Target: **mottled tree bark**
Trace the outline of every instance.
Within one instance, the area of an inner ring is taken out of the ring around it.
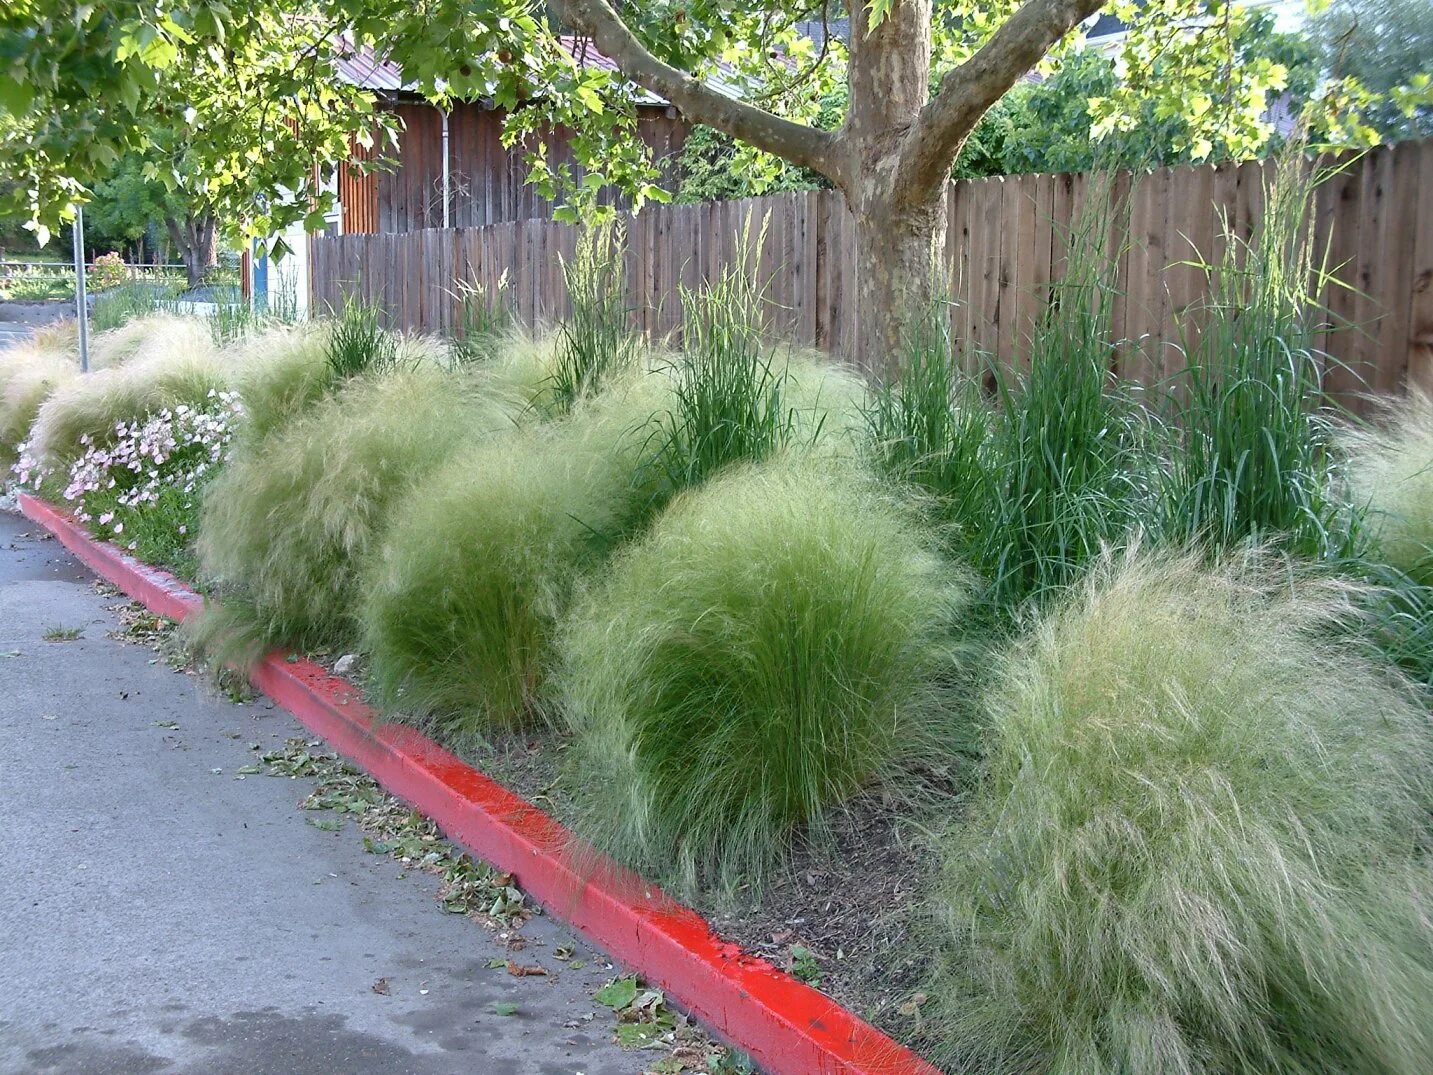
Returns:
[[[170,218],[164,221],[171,240],[178,249],[185,267],[188,286],[192,288],[201,285],[205,271],[217,265],[217,221],[212,215],[202,214],[181,220]]]

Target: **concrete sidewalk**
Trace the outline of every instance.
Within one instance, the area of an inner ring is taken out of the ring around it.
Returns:
[[[559,922],[539,916],[526,925],[522,962],[561,973],[517,979],[488,962],[506,954],[493,934],[435,903],[436,879],[418,874],[399,880],[399,863],[364,851],[354,825],[322,832],[296,806],[309,782],[235,773],[254,761],[249,742],[271,749],[304,730],[267,701],[233,706],[157,660],[152,650],[108,637],[123,599],[102,597],[77,562],[20,516],[0,511],[0,826],[5,845],[0,885],[0,1072],[78,1075],[401,1075],[628,1075],[656,1063],[663,1053],[625,1053],[611,1043],[613,1018],[590,995],[615,973],[583,944],[575,945],[588,966],[573,971],[551,953],[574,940]],[[84,629],[77,641],[43,641],[54,627]],[[496,1004],[517,1004],[516,1015],[497,1015]],[[377,980],[387,979],[389,996],[374,991]]]

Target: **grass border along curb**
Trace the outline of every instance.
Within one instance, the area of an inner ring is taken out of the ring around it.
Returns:
[[[353,684],[331,675],[315,663],[276,652],[266,656],[251,676],[256,686],[344,756],[367,770],[387,791],[413,805],[439,825],[445,835],[485,861],[512,874],[525,892],[620,962],[637,971],[774,1075],[938,1075],[937,1069],[826,996],[765,961],[722,941],[703,918],[624,868],[582,846],[560,823],[408,726],[379,723]],[[204,600],[168,573],[152,568],[91,535],[65,512],[28,494],[19,495],[23,515],[50,532],[93,571],[160,616],[180,621],[200,610]]]

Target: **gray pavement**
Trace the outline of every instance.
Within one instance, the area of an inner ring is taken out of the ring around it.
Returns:
[[[322,832],[297,808],[308,782],[235,773],[253,760],[249,742],[278,745],[303,729],[269,702],[234,706],[158,660],[152,650],[108,637],[122,600],[97,593],[89,574],[25,519],[0,510],[0,1002],[0,1072],[77,1075],[402,1075],[627,1075],[655,1063],[663,1054],[623,1052],[611,1043],[612,1016],[590,997],[614,972],[582,943],[585,969],[567,969],[551,953],[573,939],[559,922],[539,916],[527,924],[521,961],[563,970],[546,978],[515,978],[487,963],[505,954],[496,936],[461,916],[441,913],[430,876],[398,877],[399,863],[364,851],[355,827]],[[42,641],[51,627],[84,628],[76,642]],[[517,1015],[496,1014],[499,1003],[517,1004]],[[390,996],[373,991],[386,978]]]
[[[28,336],[34,327],[47,324],[63,317],[74,317],[75,307],[73,303],[28,303],[0,302],[0,351]]]

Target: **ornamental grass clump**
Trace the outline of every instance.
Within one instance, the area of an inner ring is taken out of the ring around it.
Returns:
[[[452,294],[459,306],[457,331],[449,339],[454,361],[460,363],[489,361],[494,357],[503,339],[516,325],[513,309],[509,274],[505,269],[500,276],[495,289],[490,292],[481,282],[458,280]]]
[[[642,354],[641,340],[633,332],[625,295],[623,259],[625,247],[625,231],[621,223],[596,225],[585,230],[579,238],[573,260],[562,259],[562,269],[572,311],[560,327],[548,395],[554,413],[569,413],[578,400],[597,391],[607,379],[632,367]]]
[[[1356,529],[1336,486],[1332,427],[1323,408],[1323,365],[1329,360],[1314,347],[1314,335],[1326,317],[1317,297],[1332,280],[1332,270],[1317,259],[1308,215],[1319,174],[1298,152],[1284,152],[1264,186],[1264,209],[1251,239],[1242,239],[1228,217],[1221,220],[1223,254],[1213,263],[1198,266],[1206,281],[1207,297],[1182,323],[1190,328],[1183,343],[1187,368],[1171,382],[1171,428],[1179,439],[1159,482],[1155,528],[1175,542],[1204,541],[1223,548],[1250,539],[1275,543],[1305,557],[1334,558],[1349,555],[1357,545]]]
[[[207,613],[196,628],[196,640],[218,659],[249,660],[275,644],[305,647],[351,643],[356,635],[354,613],[364,561],[388,524],[390,506],[416,481],[436,469],[466,443],[511,427],[520,406],[473,373],[451,373],[429,363],[355,377],[285,426],[260,440],[244,439],[225,470],[205,492],[199,548],[203,573],[215,583],[225,603]]]
[[[962,355],[950,337],[949,313],[941,304],[914,313],[904,334],[897,374],[875,391],[864,415],[873,457],[885,473],[920,492],[946,537],[947,549],[984,579],[986,606],[997,624],[1010,628],[1027,608],[1039,605],[1075,582],[1106,547],[1123,545],[1148,509],[1150,476],[1159,469],[1157,426],[1138,399],[1135,386],[1110,371],[1117,348],[1110,331],[1118,259],[1110,254],[1120,203],[1108,186],[1096,186],[1070,229],[1056,237],[1066,253],[1063,277],[1051,285],[1051,301],[1023,342],[1022,363],[1011,368],[973,350]]]
[[[1156,466],[1150,418],[1135,398],[1133,387],[1108,371],[1111,348],[1102,311],[1109,295],[1102,282],[1085,287],[1066,281],[1059,306],[1033,334],[1028,372],[994,372],[997,404],[991,413],[989,443],[979,457],[980,473],[971,477],[976,493],[946,500],[955,550],[988,580],[990,605],[1007,620],[1022,608],[1039,604],[1076,582],[1106,547],[1124,544],[1147,506],[1150,473]],[[950,478],[964,470],[969,440],[953,440]],[[957,420],[971,423],[962,433],[973,438],[980,424],[974,418]]]
[[[1113,348],[1107,327],[1112,288],[1102,250],[1103,225],[1089,223],[1070,236],[1071,252],[1065,277],[1056,289],[1056,301],[1037,325],[1028,343],[1028,368],[1012,371],[990,363],[991,400],[962,366],[940,309],[911,320],[897,377],[877,389],[864,413],[872,456],[885,473],[921,492],[945,535],[949,550],[986,580],[986,601],[996,620],[1009,627],[1025,607],[1041,603],[1075,581],[1104,548],[1124,542],[1146,508],[1149,473],[1156,469],[1151,422],[1129,385],[1108,371]]]
[[[818,448],[825,456],[855,455],[866,389],[860,376],[822,356],[766,341],[761,318],[766,292],[745,254],[700,292],[681,288],[684,316],[682,353],[670,366],[674,387],[672,403],[657,419],[649,438],[649,459],[645,465],[661,499],[701,484],[731,465],[767,459],[783,451]]]
[[[259,441],[312,406],[328,392],[333,382],[328,353],[331,324],[324,320],[290,325],[276,325],[242,338],[225,347],[226,362],[233,370],[234,387],[244,402],[246,415],[240,433],[247,441]]]
[[[155,313],[129,321],[115,329],[96,333],[90,341],[90,364],[92,370],[99,370],[156,357],[212,351],[212,340],[204,319],[167,313]]]
[[[1104,562],[999,663],[987,701],[988,749],[984,779],[944,846],[944,872],[934,897],[944,914],[945,944],[923,1013],[936,1057],[956,1070],[985,1072],[1422,1073],[1433,1050],[1433,937],[1429,921],[1430,720],[1404,680],[1365,657],[1342,627],[1358,591],[1255,557],[1208,566],[1197,557],[1139,550]]]
[[[491,341],[488,355],[479,362],[495,381],[517,395],[529,409],[542,418],[560,416],[561,408],[557,406],[554,388],[562,344],[559,334],[550,331],[535,332],[520,325],[512,325]]]
[[[568,418],[525,428],[469,448],[407,495],[366,583],[363,622],[371,658],[371,681],[383,701],[407,714],[432,717],[447,735],[477,735],[550,717],[548,671],[552,634],[575,586],[645,514],[654,493],[637,479],[649,423],[670,400],[670,383],[661,372],[633,371],[579,404]]]
[[[32,426],[44,401],[58,388],[78,375],[78,363],[73,355],[52,347],[42,346],[35,340],[13,346],[0,354],[0,485],[18,459],[21,445],[29,438]]]
[[[951,639],[965,598],[965,585],[935,550],[930,533],[853,470],[783,455],[758,465],[739,467],[673,500],[647,533],[623,551],[567,620],[561,639],[563,693],[576,738],[573,775],[586,835],[623,861],[690,887],[709,881],[728,889],[780,862],[796,829],[818,830],[831,811],[912,756],[927,757],[952,739],[941,689],[958,667]]]
[[[1414,386],[1405,399],[1385,402],[1376,423],[1348,430],[1344,438],[1348,491],[1355,508],[1362,510],[1374,556],[1423,586],[1433,586],[1433,395]]]
[[[327,359],[331,379],[335,382],[369,372],[381,373],[390,369],[399,361],[398,339],[383,326],[383,310],[377,305],[350,300],[332,322],[326,339]]]
[[[33,453],[44,467],[59,470],[67,467],[91,445],[101,447],[113,442],[119,428],[160,410],[185,405],[200,409],[214,393],[228,388],[229,375],[201,323],[156,325],[157,337],[140,341],[122,363],[68,380],[43,403],[34,423]]]

